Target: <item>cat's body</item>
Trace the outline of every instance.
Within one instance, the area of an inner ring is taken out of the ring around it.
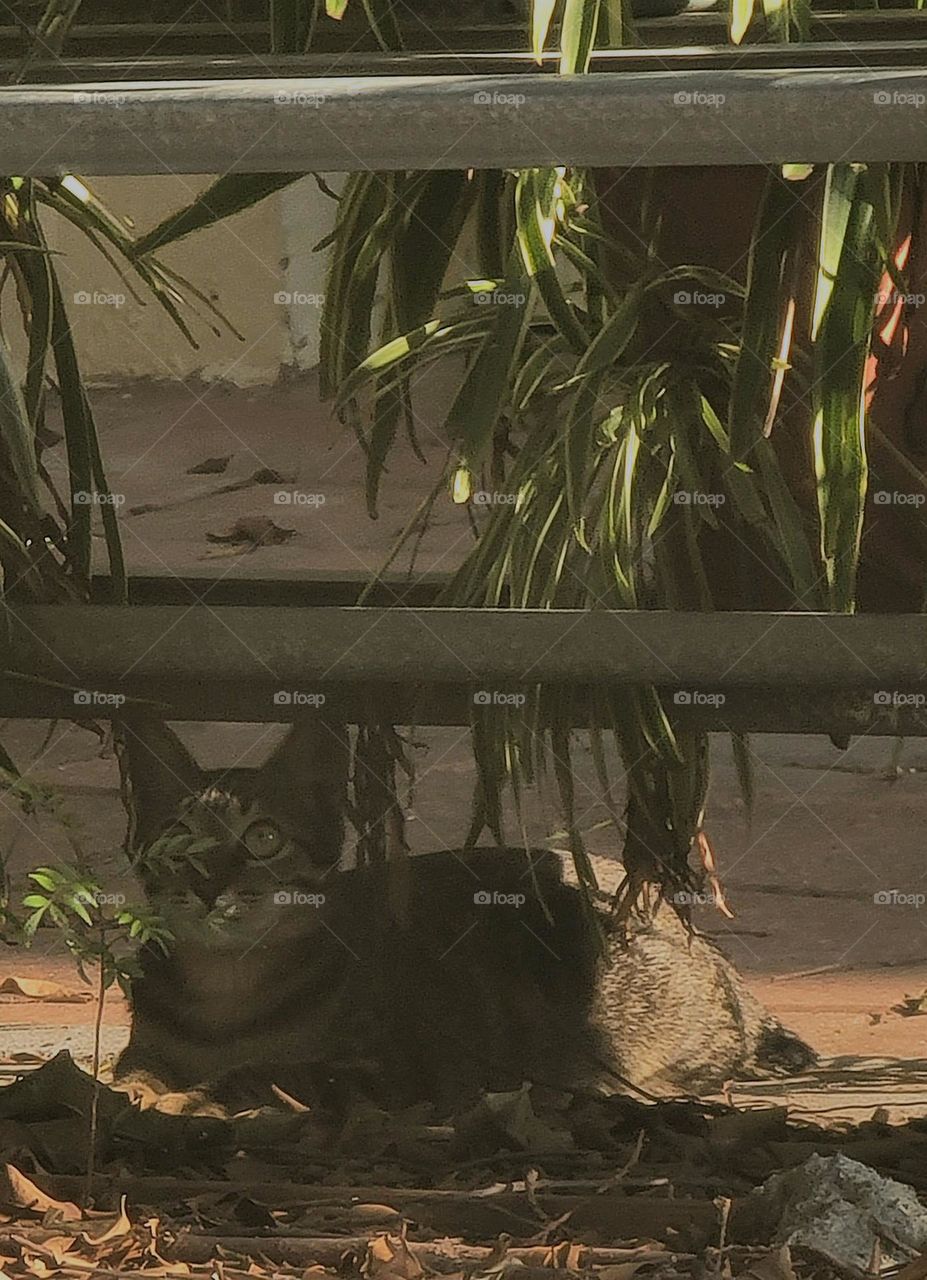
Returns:
[[[630,939],[609,935],[604,955],[576,888],[563,882],[561,860],[552,853],[492,849],[430,853],[385,867],[338,871],[347,750],[341,735],[319,721],[298,728],[265,770],[204,776],[163,726],[134,726],[128,743],[143,847],[166,829],[211,835],[219,844],[192,862],[164,869],[143,860],[140,867],[153,905],[162,912],[175,938],[167,954],[149,944],[133,991],[133,1031],[119,1073],[146,1072],[173,1089],[200,1086],[235,1103],[273,1085],[311,1101],[333,1080],[367,1092],[390,1107],[428,1099],[446,1115],[487,1089],[506,1089],[528,1080],[564,1087],[624,1080],[660,1092],[717,1087],[736,1074],[803,1068],[813,1055],[761,1007],[720,952],[662,906],[652,921],[633,925]]]
[[[373,869],[337,873],[312,893],[271,888],[265,901],[250,901],[217,934],[201,914],[196,924],[190,919],[167,956],[153,948],[145,955],[144,978],[135,984],[133,1038],[121,1065],[144,1067],[175,1088],[208,1082],[219,1095],[236,1092],[246,1072],[304,1098],[324,1079],[340,1077],[394,1107],[429,1098],[445,1109],[485,1088],[508,1089],[529,1078],[565,1088],[582,1072],[592,1080],[599,1039],[591,1029],[596,953],[575,891],[561,884],[555,855],[532,860],[555,923],[549,923],[531,885],[525,852],[477,850],[464,860],[445,852],[412,858],[405,925],[389,914],[387,881]],[[496,901],[487,905],[477,899],[486,892]]]

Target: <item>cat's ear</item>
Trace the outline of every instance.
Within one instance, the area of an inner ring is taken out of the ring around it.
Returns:
[[[137,850],[149,845],[177,815],[183,800],[201,789],[202,781],[201,771],[174,732],[162,721],[150,716],[133,714],[120,720],[123,741],[122,758],[124,778],[129,784],[134,820],[130,843]]]
[[[346,727],[323,715],[317,714],[298,719],[260,772],[261,799],[269,811],[292,811],[298,806],[300,824],[310,838],[312,859],[329,866],[339,860],[343,843],[350,755],[349,735]]]
[[[336,791],[346,790],[349,764],[349,741],[346,727],[321,714],[305,715],[295,722],[261,770],[267,782],[283,776],[288,788],[299,782],[311,782],[326,783]]]

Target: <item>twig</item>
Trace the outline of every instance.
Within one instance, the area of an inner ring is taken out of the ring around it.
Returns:
[[[719,1239],[715,1269],[715,1274],[720,1276],[726,1243],[728,1223],[732,1205],[732,1201],[728,1197],[718,1196],[714,1202],[720,1213],[720,1219]]]
[[[171,1259],[195,1264],[212,1261],[217,1255],[217,1250],[254,1258],[263,1257],[270,1261],[308,1265],[313,1262],[323,1265],[338,1265],[346,1252],[366,1250],[370,1236],[296,1237],[224,1237],[220,1235],[181,1234],[164,1251]],[[584,1247],[581,1254],[581,1266],[612,1265],[636,1261],[666,1262],[692,1259],[696,1256],[658,1248]],[[439,1269],[442,1263],[482,1262],[492,1254],[492,1248],[454,1243],[451,1251],[442,1243],[407,1242],[406,1246],[418,1260]],[[509,1247],[507,1257],[527,1261],[536,1261],[544,1246]]]
[[[86,1176],[83,1197],[83,1208],[88,1209],[91,1203],[94,1173],[98,1124],[98,1108],[100,1089],[99,1073],[100,1069],[102,1025],[106,988],[103,951],[105,947],[105,931],[101,923],[100,930],[100,943],[101,951],[98,966],[97,1006],[94,1027],[93,1054],[92,1065],[93,1087],[89,1117],[88,1156]]]

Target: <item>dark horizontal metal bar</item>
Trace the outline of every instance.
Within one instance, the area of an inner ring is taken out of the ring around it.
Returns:
[[[189,684],[250,682],[260,687],[300,687],[300,682],[340,684],[444,684],[464,688],[529,683],[620,685],[649,682],[669,689],[696,687],[706,692],[800,684],[832,689],[927,689],[927,616],[736,613],[703,613],[459,609],[154,606],[144,609],[117,606],[35,605],[6,610],[9,627],[7,669],[88,688],[131,688],[135,683],[177,680]]]
[[[311,573],[300,569],[298,575],[269,578],[227,577],[182,577],[169,573],[130,577],[128,585],[129,603],[133,605],[190,605],[202,601],[211,606],[345,607],[359,605],[364,594],[364,603],[372,607],[404,606],[422,608],[434,605],[439,592],[450,580],[450,573],[418,572],[412,582],[402,574],[388,575],[373,583],[366,572]],[[96,605],[114,603],[114,585],[111,578],[102,575],[92,579],[91,598]]]
[[[492,75],[556,73],[560,56],[552,52],[545,54],[540,68],[529,52],[516,50],[451,50],[394,53],[353,49],[340,52],[285,56],[269,54],[206,57],[201,55],[124,58],[85,57],[34,64],[30,67],[30,82],[42,83],[137,80],[167,80],[337,76],[442,75],[469,74]],[[709,45],[702,43],[682,47],[670,44],[595,51],[590,70],[601,73],[656,70],[671,71],[734,69],[908,68],[922,62],[927,44],[927,12],[915,14],[917,24],[904,40],[894,38],[857,40],[850,46],[840,39],[798,44]],[[718,15],[711,37],[722,42],[726,37],[725,21]],[[18,66],[14,61],[0,62],[0,83]]]
[[[56,67],[59,79],[82,61],[97,62],[105,49],[113,58],[122,58],[139,68],[133,76],[146,75],[148,66],[168,56],[182,57],[194,49],[202,62],[217,56],[232,59],[241,54],[245,45],[258,57],[271,61],[269,23],[239,21],[232,26],[203,22],[148,24],[129,22],[110,24],[78,24],[70,30],[65,63],[51,57],[46,67]],[[522,50],[526,43],[526,25],[523,19],[507,22],[462,22],[460,14],[451,6],[443,23],[437,15],[427,24],[404,23],[407,50],[417,52],[439,48],[464,56],[473,51]],[[863,39],[916,39],[924,27],[925,13],[909,7],[883,8],[865,10],[821,9],[811,16],[810,38],[843,41]],[[720,7],[713,10],[636,18],[635,37],[644,45],[724,44],[728,41],[726,12]],[[361,21],[351,22],[349,5],[347,23],[322,23],[315,33],[314,48],[324,54],[348,57],[360,49],[373,53],[377,43]],[[0,55],[11,60],[21,58],[30,45],[21,28],[0,23]],[[556,23],[551,34],[551,44],[556,44]],[[158,56],[149,55],[154,46]]]
[[[336,685],[326,682],[307,689],[305,680],[294,690],[218,682],[193,684],[183,681],[134,681],[127,704],[112,702],[113,688],[78,691],[46,686],[0,676],[0,717],[30,719],[104,720],[118,714],[125,705],[142,705],[167,720],[275,723],[290,720],[316,704],[347,724],[375,717],[388,724],[426,726],[464,726],[470,723],[477,705],[474,692],[448,686]],[[927,737],[927,708],[910,702],[892,706],[875,700],[875,689],[863,692],[825,691],[793,686],[789,689],[733,689],[721,701],[696,698],[690,703],[676,703],[672,693],[665,700],[666,713],[676,726],[714,732],[828,734],[838,739],[857,735]],[[579,728],[602,723],[602,688],[576,686],[567,700],[558,695],[555,714]],[[550,724],[555,711],[552,698],[541,703],[539,724]],[[274,695],[283,692],[312,698],[314,702],[280,701]],[[505,698],[517,691],[511,687],[495,692]],[[489,704],[491,708],[509,705],[502,701]]]
[[[57,174],[76,170],[95,174],[344,171],[556,165],[722,165],[849,160],[922,160],[927,158],[927,68],[902,70],[762,70],[661,72],[565,77],[545,75],[219,80],[148,86],[127,82],[74,87],[50,86],[0,90],[0,149],[8,173]]]
[[[27,718],[109,718],[128,700],[148,703],[167,719],[280,721],[320,704],[350,723],[376,712],[396,724],[468,724],[476,706],[504,709],[537,682],[546,682],[541,722],[565,708],[576,726],[593,723],[607,690],[639,683],[656,684],[673,721],[712,730],[927,736],[927,616],[537,612],[445,609],[158,606],[143,607],[91,606],[27,606],[8,611],[10,645],[4,674],[0,674],[0,716]]]

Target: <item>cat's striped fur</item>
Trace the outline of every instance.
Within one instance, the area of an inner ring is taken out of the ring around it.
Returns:
[[[603,957],[575,888],[565,883],[557,855],[511,850],[442,851],[409,859],[400,895],[381,868],[339,871],[349,753],[343,731],[320,717],[297,725],[264,769],[204,774],[165,725],[139,719],[126,725],[127,753],[137,812],[138,867],[153,906],[162,913],[175,938],[167,954],[148,945],[133,990],[133,1035],[118,1067],[122,1076],[143,1071],[173,1089],[201,1086],[234,1103],[259,1097],[272,1084],[307,1100],[323,1095],[330,1082],[367,1092],[389,1106],[427,1099],[448,1113],[483,1090],[517,1087],[524,1079],[564,1087],[623,1079],[658,1092],[716,1087],[737,1074],[804,1068],[813,1055],[758,1004],[723,954],[662,907],[652,922],[635,926],[630,943],[611,937]],[[144,854],[164,831],[210,837],[216,844],[193,860],[154,861]]]

